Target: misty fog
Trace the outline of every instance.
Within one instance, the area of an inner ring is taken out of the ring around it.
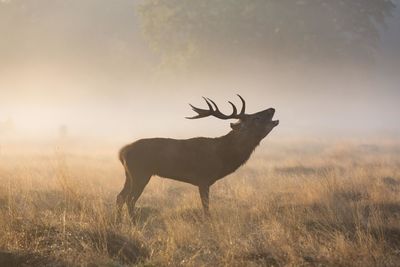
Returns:
[[[56,136],[63,125],[67,127],[68,133],[74,136],[90,136],[120,139],[151,136],[188,137],[196,135],[213,136],[228,132],[230,123],[213,118],[191,121],[183,117],[193,115],[188,103],[205,108],[202,96],[207,96],[215,100],[223,111],[230,112],[228,101],[240,104],[236,94],[240,94],[247,100],[247,112],[252,113],[270,107],[277,108],[276,118],[282,122],[273,136],[351,136],[360,137],[381,134],[397,135],[400,131],[399,119],[400,79],[400,11],[397,1],[341,1],[334,4],[330,1],[183,1],[149,0],[88,1],[44,0],[39,1],[19,0],[0,0],[0,136]]]

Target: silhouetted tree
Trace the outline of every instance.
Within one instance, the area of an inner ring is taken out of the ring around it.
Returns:
[[[245,57],[276,62],[285,59],[308,61],[342,61],[371,62],[374,54],[379,44],[379,30],[385,23],[385,17],[390,15],[395,6],[394,2],[387,0],[243,0],[144,0],[139,7],[139,15],[145,35],[152,47],[162,55],[165,62],[171,61],[175,64],[199,61]]]

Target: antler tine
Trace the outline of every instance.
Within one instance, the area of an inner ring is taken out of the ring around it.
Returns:
[[[211,99],[210,98],[206,98],[207,103],[210,103],[207,101],[210,101],[213,105],[215,109],[215,111],[219,111],[219,109],[215,102]]]
[[[232,117],[236,117],[237,115],[237,109],[235,105],[230,101],[228,101],[229,105],[230,103],[233,109],[233,111],[231,115],[229,116]]]
[[[216,110],[214,110],[212,115],[220,119],[231,119],[235,117],[231,117],[234,115],[233,114],[229,116],[222,113],[219,109],[215,102],[209,98],[206,99],[209,100],[213,105],[215,109]]]
[[[240,119],[244,114],[245,116],[245,102],[243,98],[239,95],[238,95],[241,100],[243,105],[240,114],[237,114],[237,109],[235,105],[230,101],[227,102],[232,106],[233,110],[232,114],[228,116],[228,115],[223,114],[219,109],[217,105],[213,100],[209,98],[203,97],[207,104],[209,109],[208,110],[195,107],[193,105],[189,104],[192,108],[199,115],[197,115],[193,117],[185,117],[188,119],[196,119],[205,117],[209,116],[213,116],[220,119]]]
[[[241,111],[238,116],[242,116],[245,115],[246,104],[244,99],[238,94],[237,95],[240,99],[242,103],[242,107]]]
[[[203,97],[203,98],[207,104],[210,110],[202,109],[196,107],[191,104],[188,104],[191,106],[192,110],[199,114],[198,115],[191,117],[186,117],[184,118],[191,119],[196,119],[206,117],[212,115],[212,114],[214,111],[211,105],[205,97]]]
[[[208,98],[204,97],[201,97],[204,99],[208,106],[210,111],[213,111],[214,110],[211,104],[209,103]],[[215,103],[214,104],[215,106]]]
[[[192,108],[194,111],[198,113],[198,115],[191,117],[184,117],[187,119],[196,119],[206,117],[210,115],[203,113],[204,110],[199,109],[195,107],[190,104],[189,104]]]

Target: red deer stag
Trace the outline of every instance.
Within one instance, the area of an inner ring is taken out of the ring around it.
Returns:
[[[117,197],[117,219],[120,220],[122,207],[126,202],[131,218],[134,218],[134,206],[150,179],[154,175],[188,183],[198,186],[202,204],[205,214],[209,216],[209,188],[218,180],[232,173],[247,161],[252,153],[259,144],[261,140],[269,134],[273,128],[279,124],[278,120],[272,121],[276,109],[271,108],[252,114],[245,114],[246,103],[242,97],[238,95],[243,105],[239,115],[234,104],[229,102],[233,109],[232,115],[225,115],[220,111],[214,101],[204,97],[209,109],[201,109],[190,105],[197,115],[187,119],[196,119],[213,116],[219,119],[239,119],[236,123],[230,123],[232,130],[225,136],[214,138],[199,137],[182,140],[163,138],[142,139],[120,149],[119,158],[125,169],[126,179],[124,187]]]

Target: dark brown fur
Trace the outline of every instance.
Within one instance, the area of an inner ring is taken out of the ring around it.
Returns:
[[[218,180],[233,172],[246,162],[260,142],[279,122],[273,120],[274,108],[250,115],[246,115],[237,124],[231,124],[232,130],[227,135],[216,138],[210,138],[200,137],[182,140],[163,138],[142,139],[124,147],[120,151],[119,158],[125,169],[126,177],[125,186],[117,198],[118,218],[119,219],[122,206],[126,203],[131,216],[133,218],[134,206],[150,179],[154,175],[188,183],[198,186],[204,210],[207,215],[209,211],[209,187]]]

